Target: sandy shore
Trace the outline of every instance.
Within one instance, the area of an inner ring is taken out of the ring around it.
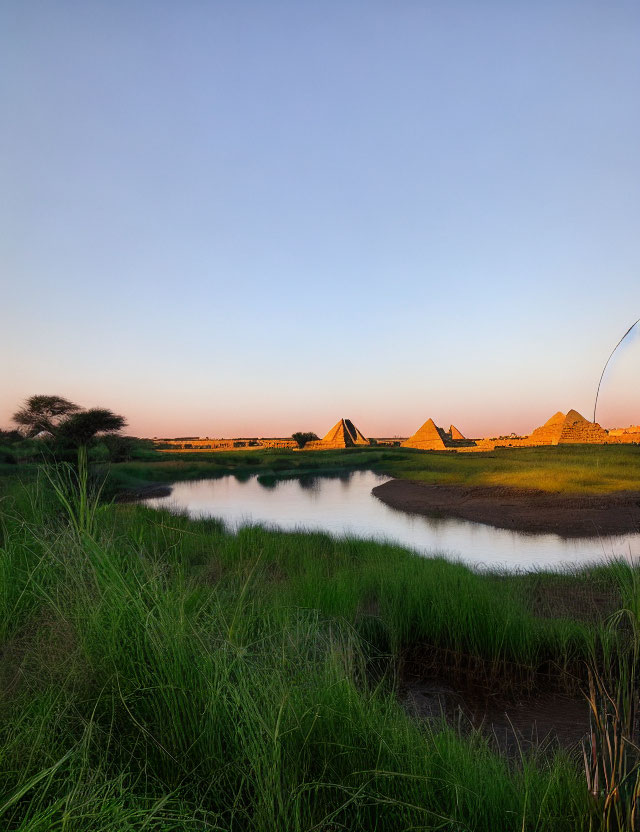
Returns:
[[[395,479],[373,488],[372,493],[390,507],[412,513],[442,517],[453,517],[486,524],[501,528],[533,533],[553,533],[565,537],[588,537],[604,535],[617,535],[640,532],[640,491],[623,491],[600,495],[557,494],[535,490],[520,490],[503,487],[434,485],[412,481]]]

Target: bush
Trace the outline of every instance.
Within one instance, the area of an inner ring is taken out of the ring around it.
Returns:
[[[294,433],[293,433],[291,438],[295,440],[298,444],[298,448],[302,448],[309,442],[318,440],[319,438],[315,433],[311,432],[303,432],[299,431]]]
[[[9,464],[17,464],[17,460],[10,447],[0,447],[0,463]]]

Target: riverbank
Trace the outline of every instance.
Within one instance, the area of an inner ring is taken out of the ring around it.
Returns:
[[[617,491],[607,494],[572,494],[494,486],[454,485],[436,485],[408,480],[393,479],[372,489],[372,493],[388,506],[401,511],[428,516],[457,518],[514,531],[543,534],[553,533],[563,537],[586,537],[620,535],[640,532],[640,491]]]
[[[365,468],[397,478],[435,484],[493,486],[572,494],[599,494],[620,491],[640,491],[640,446],[576,445],[532,448],[498,448],[491,452],[468,454],[408,449],[367,447],[325,451],[256,450],[247,452],[201,454],[197,457],[175,454],[169,459],[159,453],[152,459],[120,463],[110,466],[111,475],[122,480],[122,485],[142,479],[153,482],[185,479],[229,473],[263,473],[283,476]]]
[[[539,534],[556,534],[566,538],[621,535],[640,531],[640,448],[633,446],[560,446],[551,448],[500,449],[492,453],[468,455],[395,449],[368,448],[318,452],[262,451],[224,453],[178,458],[123,463],[110,466],[104,495],[121,500],[167,495],[171,482],[233,475],[241,479],[257,474],[263,482],[311,476],[333,476],[366,469],[395,479],[374,489],[373,494],[394,509],[427,516],[450,517],[482,523],[504,529]]]
[[[109,499],[125,494],[136,495],[151,487],[169,485],[173,482],[231,474],[240,477],[258,474],[267,477],[283,478],[366,469],[398,479],[437,485],[481,486],[574,495],[640,491],[640,445],[581,445],[529,448],[497,448],[491,452],[468,454],[372,446],[324,451],[260,450],[190,454],[177,452],[169,457],[132,440],[132,459],[104,461],[99,459],[99,448],[95,449],[94,470],[99,477],[108,477],[102,495]],[[37,473],[38,464],[35,460],[19,464],[0,464],[0,475],[27,477]]]

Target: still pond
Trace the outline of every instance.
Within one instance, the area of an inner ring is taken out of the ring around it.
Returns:
[[[442,554],[478,567],[525,569],[576,565],[605,560],[617,556],[640,556],[640,534],[603,538],[565,539],[553,534],[534,535],[493,528],[487,525],[456,519],[433,518],[405,513],[387,506],[371,494],[372,488],[390,479],[369,471],[357,471],[334,477],[322,476],[283,480],[232,476],[175,483],[169,496],[148,499],[146,503],[155,507],[187,512],[192,517],[219,517],[232,530],[246,524],[257,524],[276,529],[323,531],[335,536],[351,536],[384,540],[409,548],[423,555]]]

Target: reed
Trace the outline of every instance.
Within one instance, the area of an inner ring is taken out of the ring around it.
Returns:
[[[603,656],[593,656],[589,668],[589,683],[587,697],[590,709],[590,733],[583,745],[583,753],[586,781],[592,798],[592,817],[595,827],[610,832],[621,830],[636,832],[640,827],[640,701],[638,690],[640,661],[640,578],[636,569],[625,563],[618,563],[612,568],[620,587],[623,605],[610,619],[609,627],[623,630],[628,650],[612,654],[606,651]]]
[[[78,539],[82,539],[83,535],[92,535],[96,529],[96,517],[100,509],[101,497],[106,480],[106,476],[90,478],[87,446],[80,446],[77,451],[77,465],[62,461],[43,466],[41,470],[67,517],[70,525]]]

